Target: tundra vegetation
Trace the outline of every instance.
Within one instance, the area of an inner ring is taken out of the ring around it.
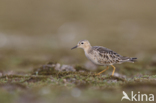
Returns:
[[[151,100],[152,99],[150,94],[153,94],[156,98],[156,18],[155,12],[156,8],[156,1],[147,0],[143,2],[140,0],[127,0],[129,1],[121,0],[120,1],[114,0],[39,0],[0,0],[0,103],[77,103],[120,103],[123,96],[123,91],[128,95],[131,100],[135,101],[136,99],[142,101],[142,103],[147,103],[146,98]],[[71,48],[77,44],[77,42],[84,39],[89,40],[92,46],[103,46],[112,50],[124,56],[135,57],[139,59],[134,63],[124,63],[119,65],[115,65],[116,69],[115,73],[113,77],[111,75],[113,68],[111,67],[99,76],[94,75],[107,67],[92,65],[85,56],[83,50],[71,50]],[[136,94],[136,98],[131,98],[132,90],[134,95]],[[121,101],[127,103],[129,100],[124,99]]]

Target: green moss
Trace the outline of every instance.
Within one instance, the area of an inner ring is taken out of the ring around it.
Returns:
[[[97,76],[94,72],[90,72],[84,68],[80,66],[76,66],[76,71],[72,72],[73,71],[58,71],[54,69],[53,64],[54,63],[48,63],[50,64],[41,67],[37,69],[34,69],[30,74],[32,75],[7,75],[0,77],[0,88],[2,88],[8,92],[24,92],[28,90],[29,92],[28,94],[32,93],[33,95],[42,96],[50,94],[50,97],[56,98],[57,96],[66,94],[67,96],[71,95],[72,90],[75,89],[77,93],[78,92],[83,92],[83,94],[86,93],[86,95],[90,95],[89,98],[99,95],[105,95],[100,98],[105,98],[107,101],[109,97],[107,97],[108,94],[112,96],[114,94],[118,101],[118,95],[121,94],[123,90],[128,91],[132,90],[134,91],[138,91],[138,90],[151,93],[155,87],[156,86],[155,81],[156,76],[154,75],[144,75],[140,73],[131,77],[122,78],[122,76],[116,77],[117,76],[105,75],[101,75]],[[135,69],[131,69],[131,73],[135,72]],[[125,69],[125,73],[127,73],[129,69]],[[119,100],[121,99],[122,95],[120,95]],[[94,92],[96,92],[96,95],[94,95]],[[25,98],[25,93],[23,98]],[[141,70],[136,70],[136,71],[140,71]]]
[[[33,76],[35,77],[30,77],[30,78],[22,82],[39,82],[40,81],[44,82],[49,78],[47,77],[37,77]]]
[[[32,75],[52,75],[57,73],[58,71],[55,70],[54,67],[49,66],[47,65],[43,65],[43,66],[37,69],[34,69],[32,73]]]
[[[114,76],[107,76],[109,77],[105,77],[104,79],[115,80],[119,81],[126,82],[126,80],[122,78]]]
[[[90,71],[78,65],[75,66],[76,71],[85,71],[87,72]]]

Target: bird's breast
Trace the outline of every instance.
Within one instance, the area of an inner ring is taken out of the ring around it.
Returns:
[[[97,55],[94,53],[85,53],[86,57],[95,64],[98,65],[99,65]]]

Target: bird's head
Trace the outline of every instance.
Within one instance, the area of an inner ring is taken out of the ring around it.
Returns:
[[[85,50],[90,48],[91,46],[88,40],[83,40],[79,41],[77,45],[74,47],[70,49],[81,48]]]

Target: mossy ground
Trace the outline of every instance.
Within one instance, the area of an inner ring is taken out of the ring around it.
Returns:
[[[94,73],[98,71],[90,71],[80,66],[76,66],[76,71],[73,72],[69,71],[70,72],[62,71],[56,71],[53,67],[49,67],[43,68],[43,65],[42,67],[38,69],[34,69],[32,72],[26,73],[23,75],[5,75],[1,77],[0,78],[0,102],[3,103],[13,102],[14,103],[20,102],[25,103],[42,103],[42,102],[46,103],[55,102],[59,103],[63,102],[70,103],[76,102],[75,103],[83,102],[81,103],[99,102],[97,103],[110,102],[108,103],[120,102],[123,95],[121,91],[125,91],[129,96],[132,90],[133,91],[137,94],[139,90],[143,95],[143,93],[150,94],[156,94],[156,88],[155,90],[156,84],[156,75],[142,75],[141,73],[130,76],[121,76],[123,75],[114,76],[108,75],[108,72],[111,73],[110,71],[106,72],[99,76],[96,76]],[[124,72],[127,73],[126,69],[135,68],[131,70],[133,75],[134,71],[139,71],[139,67],[129,67],[126,65]],[[128,101],[126,100],[121,101],[127,103]]]

